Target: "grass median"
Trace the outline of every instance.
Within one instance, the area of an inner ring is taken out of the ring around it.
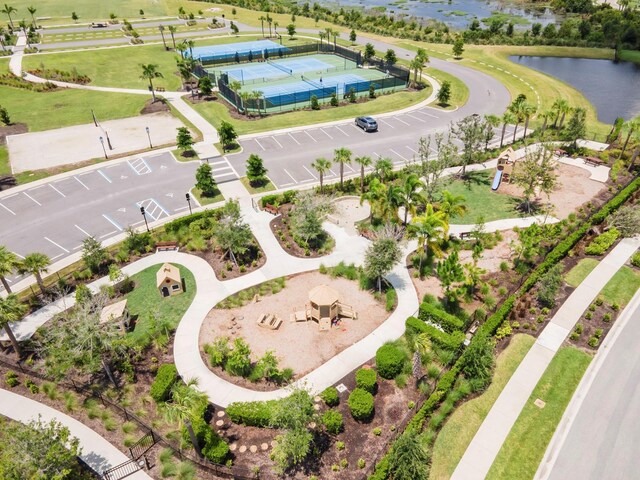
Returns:
[[[545,371],[512,428],[487,475],[487,480],[496,480],[508,478],[512,480],[529,480],[534,477],[537,468],[571,398],[591,360],[592,356],[578,349],[571,347],[566,347],[559,350]],[[545,402],[544,408],[540,408],[533,403],[538,398]]]
[[[486,391],[481,395],[461,405],[451,416],[438,435],[434,445],[430,475],[430,480],[445,480],[450,478],[468,446],[506,384],[535,341],[531,335],[519,334],[512,338],[508,347],[498,356],[492,382]]]

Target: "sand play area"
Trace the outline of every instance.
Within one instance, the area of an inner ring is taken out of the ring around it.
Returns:
[[[363,338],[386,320],[391,313],[385,310],[383,303],[376,301],[370,292],[359,290],[358,282],[340,278],[335,278],[316,272],[309,272],[287,278],[285,288],[277,294],[261,297],[257,303],[250,303],[242,307],[230,309],[214,309],[209,313],[202,326],[200,334],[200,346],[212,342],[216,337],[227,336],[232,339],[238,336],[243,337],[251,347],[252,359],[256,360],[268,350],[274,350],[280,362],[280,368],[292,368],[298,378],[318,367],[341,351]],[[315,287],[323,284],[329,285],[338,292],[340,302],[352,306],[357,313],[357,321],[347,318],[341,319],[339,325],[332,327],[329,331],[321,332],[317,323],[313,321],[290,323],[289,319],[292,312],[302,309],[308,302],[309,291]],[[257,325],[257,320],[264,313],[277,314],[283,321],[278,330],[271,330]],[[235,316],[237,327],[233,328],[231,321]]]

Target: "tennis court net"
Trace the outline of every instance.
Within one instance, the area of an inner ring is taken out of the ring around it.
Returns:
[[[314,81],[303,75],[301,75],[301,79],[305,82],[317,88],[322,89],[327,88],[320,83]]]
[[[272,66],[288,74],[289,75],[293,75],[293,70],[285,67],[269,60],[267,60],[267,63]]]

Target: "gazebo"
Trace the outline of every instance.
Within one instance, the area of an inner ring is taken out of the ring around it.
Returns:
[[[326,318],[333,320],[338,317],[340,308],[339,295],[337,291],[327,285],[320,285],[309,291],[309,296],[310,308],[307,315],[314,320],[320,322],[321,319]]]

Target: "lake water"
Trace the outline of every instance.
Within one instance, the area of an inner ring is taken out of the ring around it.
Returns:
[[[516,20],[516,28],[529,28],[530,23],[538,22],[544,25],[556,22],[556,15],[547,7],[535,7],[493,0],[438,0],[433,1],[423,0],[341,0],[337,2],[325,2],[328,7],[361,7],[367,10],[377,7],[385,7],[384,13],[389,14],[421,17],[426,19],[431,18],[445,23],[455,29],[463,29],[468,27],[472,19],[476,17],[480,20],[490,17],[495,12],[521,18],[522,26]]]
[[[640,114],[640,65],[630,62],[615,62],[608,60],[554,57],[511,56],[510,60],[553,76],[571,85],[582,93],[594,106],[597,110],[598,119],[602,122],[612,124],[618,116],[628,120]]]

